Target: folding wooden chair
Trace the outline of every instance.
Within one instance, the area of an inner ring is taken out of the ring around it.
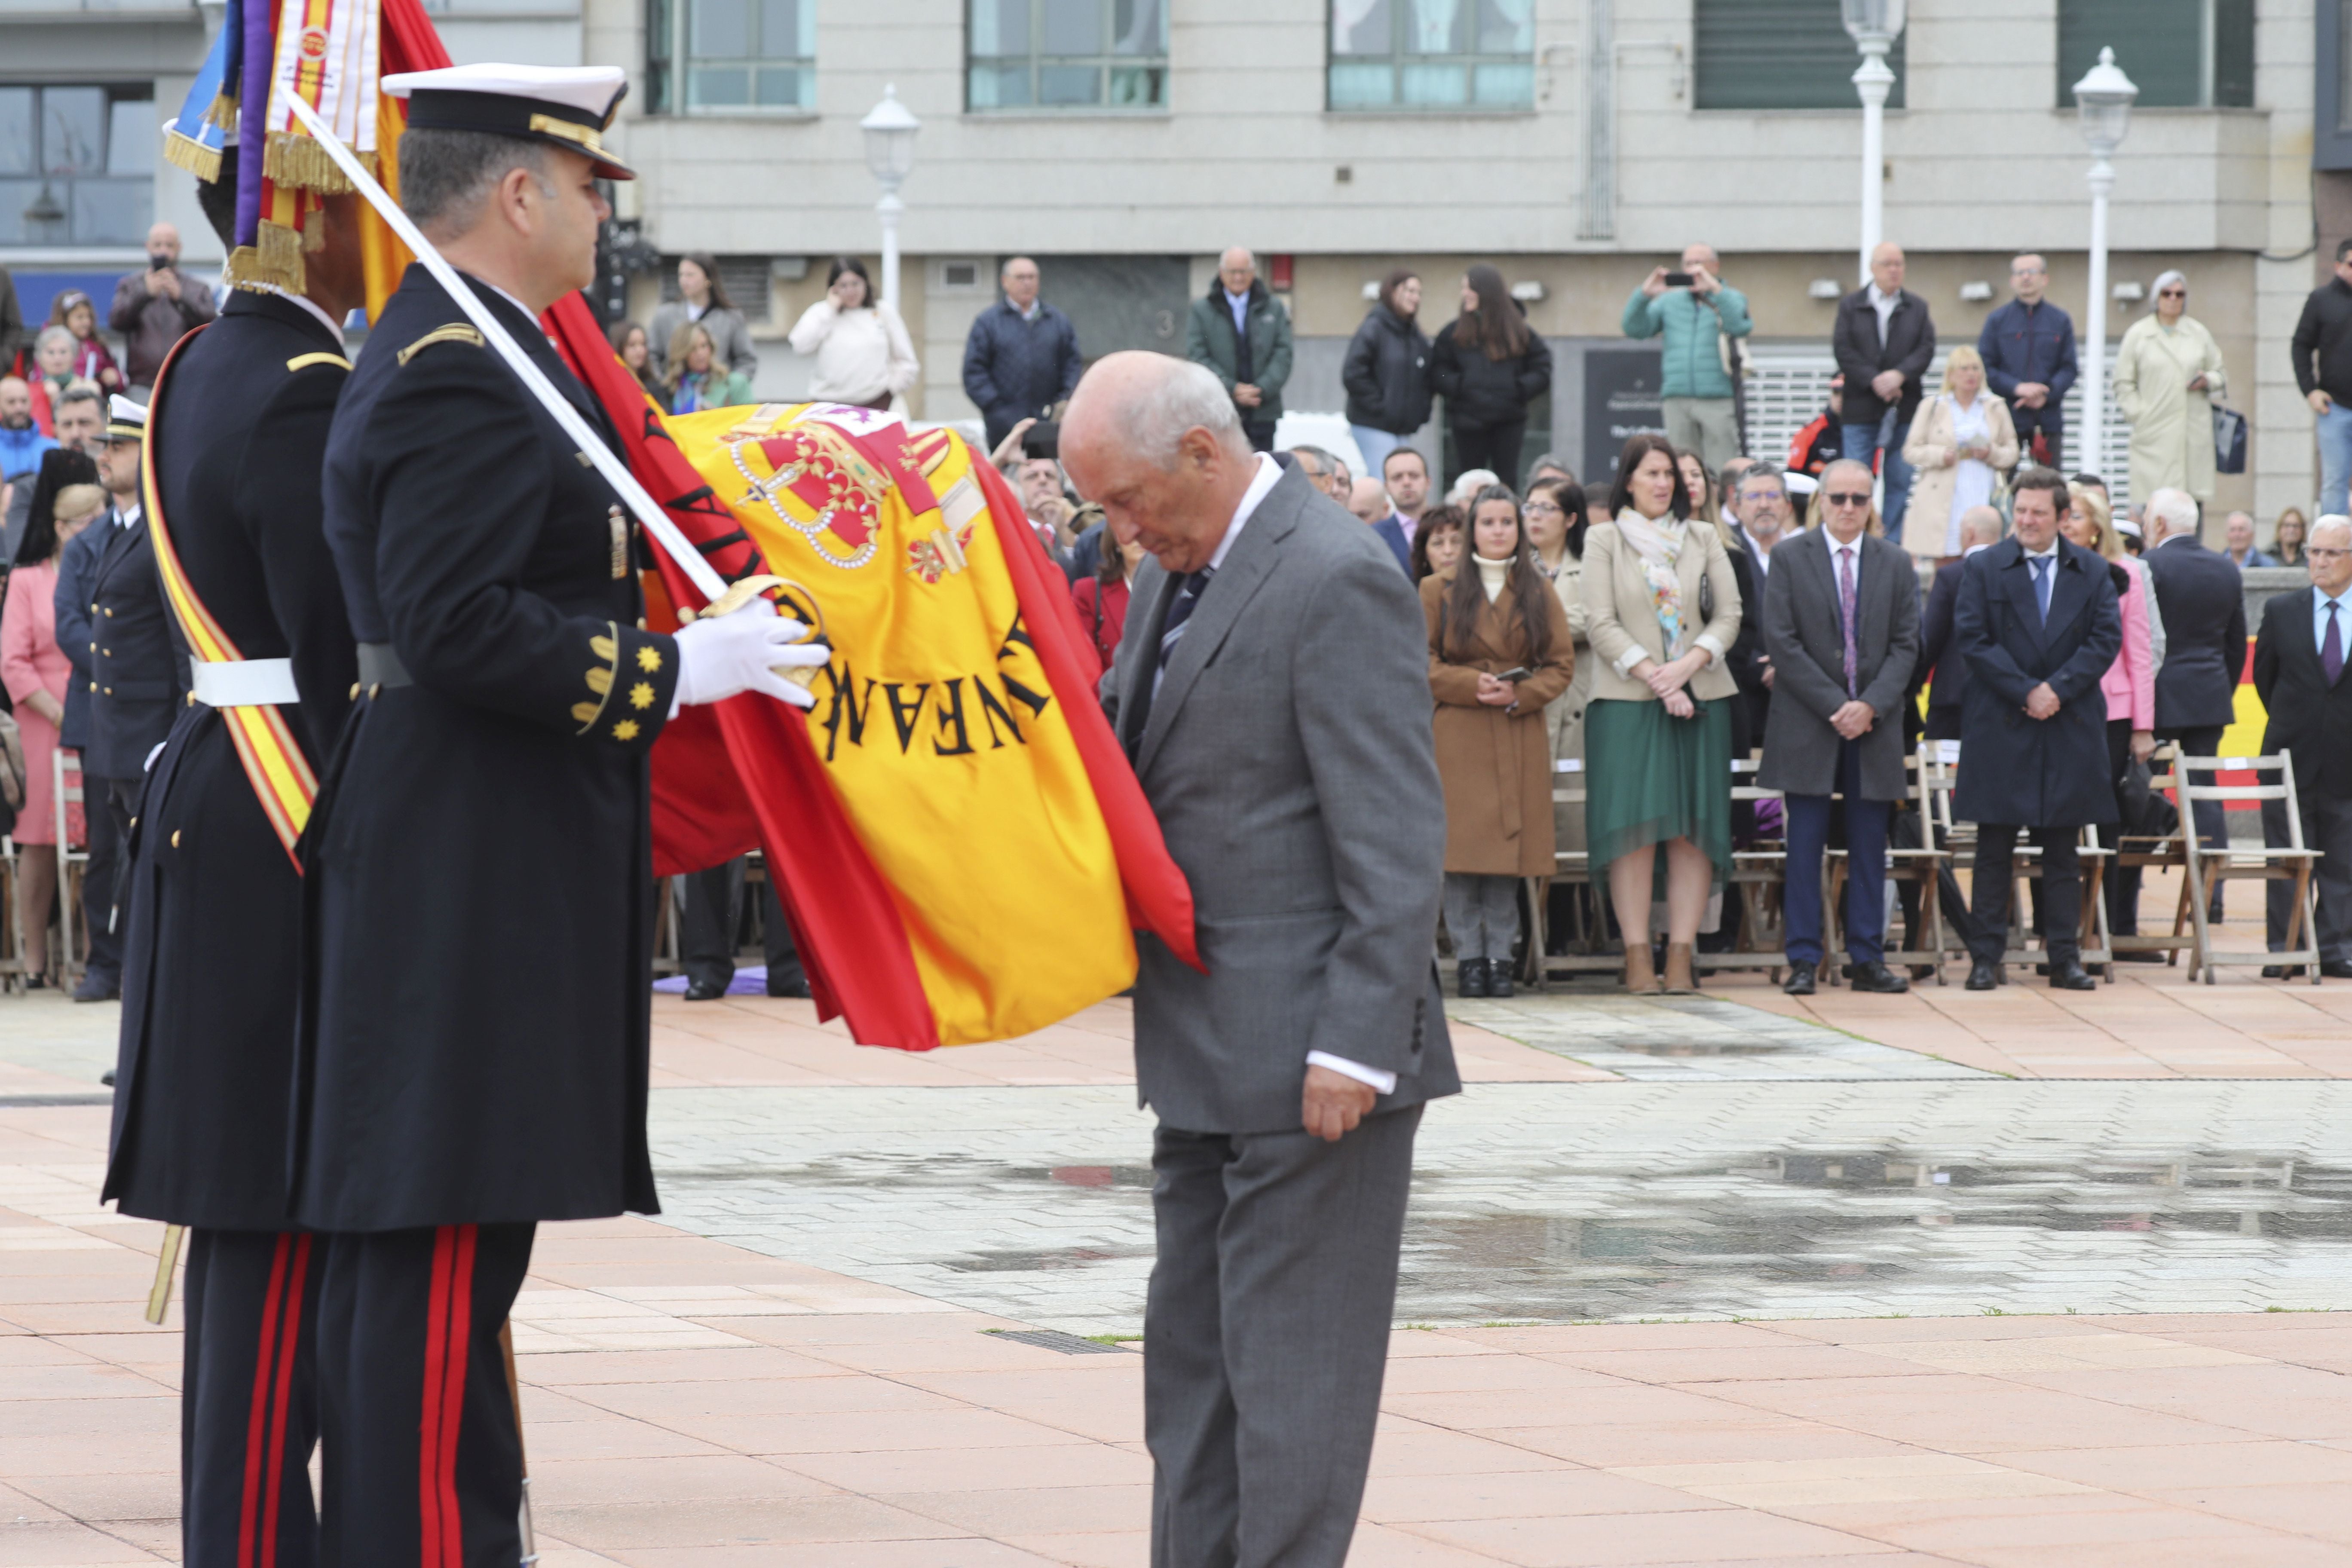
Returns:
[[[2104,965],[2108,984],[2115,981],[2103,897],[2105,869],[2113,854],[2093,826],[2077,832],[2082,907],[2077,937],[2080,961],[2086,966]],[[1937,802],[1938,837],[1944,837],[1947,858],[1954,865],[1974,861],[1978,826],[1957,818],[1950,806],[1961,757],[1961,742],[1937,740],[1922,747],[1928,759],[1923,774]],[[2027,945],[2034,934],[2026,928],[2031,906],[2029,888],[2044,876],[2041,848],[2021,837],[2012,853],[2009,918],[2003,962],[2010,964],[2047,963],[2046,950]]]
[[[2171,795],[2182,809],[2174,832],[2165,836],[2117,834],[2111,865],[2117,873],[2131,868],[2183,871],[2184,897],[2177,908],[2174,927],[2168,934],[2109,934],[2108,946],[2118,952],[2164,951],[2168,965],[2177,965],[2181,949],[2194,950],[2198,939],[2189,928],[2189,902],[2185,895],[2187,858],[2185,836],[2193,830],[2192,816],[2179,792],[2179,743],[2170,741],[2158,745],[2148,758],[2151,792]]]
[[[1776,984],[1787,964],[1784,927],[1777,918],[1778,891],[1785,886],[1787,849],[1785,837],[1758,841],[1751,849],[1733,851],[1733,868],[1726,892],[1739,898],[1742,916],[1738,947],[1728,952],[1695,952],[1694,969],[1700,973],[1728,970],[1766,970]],[[1730,760],[1732,781],[1730,798],[1734,804],[1784,800],[1783,792],[1759,785],[1755,780],[1761,764],[1759,753]]]
[[[1540,991],[1552,976],[1566,978],[1580,973],[1613,973],[1622,969],[1622,955],[1608,952],[1603,922],[1597,921],[1580,934],[1577,952],[1549,955],[1546,914],[1549,888],[1556,881],[1591,888],[1594,885],[1589,852],[1556,847],[1554,874],[1549,878],[1531,878],[1525,879],[1530,912],[1527,959],[1522,967],[1522,978]],[[1586,799],[1586,778],[1581,759],[1570,757],[1556,760],[1553,803],[1583,808]]]
[[[52,959],[52,970],[69,986],[77,984],[85,969],[81,943],[75,939],[78,924],[88,938],[88,905],[85,898],[89,856],[85,796],[79,752],[68,761],[68,748],[58,746],[52,752],[58,915],[58,945]],[[78,847],[72,826],[77,816],[84,823]]]
[[[2305,967],[2313,984],[2321,981],[2315,931],[2315,894],[2311,869],[2320,852],[2304,846],[2291,752],[2249,758],[2181,758],[2178,768],[2185,868],[2182,894],[2195,929],[2189,978],[2214,984],[2219,965]],[[2284,951],[2219,952],[2212,947],[2206,912],[2212,889],[2230,879],[2291,880],[2295,886]],[[2217,853],[2204,850],[2193,827],[2194,802],[2257,803],[2273,800],[2283,803],[2289,845],[2241,849],[2231,846]],[[2221,772],[2253,773],[2254,784],[2223,784],[2218,775]],[[2215,770],[2214,783],[2197,784],[2189,770],[2202,772]],[[2263,783],[2263,776],[2275,773],[2278,783]]]

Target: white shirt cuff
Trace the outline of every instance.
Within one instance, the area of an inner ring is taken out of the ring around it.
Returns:
[[[1306,1057],[1307,1065],[1323,1067],[1373,1087],[1379,1093],[1389,1094],[1394,1091],[1397,1080],[1396,1073],[1375,1068],[1318,1050],[1310,1050]]]
[[[1726,655],[1726,647],[1714,634],[1703,632],[1694,639],[1694,646],[1706,649],[1710,654],[1712,660],[1717,663],[1722,662]]]
[[[1621,677],[1628,679],[1633,667],[1644,658],[1651,657],[1644,647],[1635,643],[1612,661],[1616,673]]]

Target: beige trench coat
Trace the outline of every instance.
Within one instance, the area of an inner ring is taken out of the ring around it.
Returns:
[[[1538,663],[1504,602],[1482,603],[1471,639],[1456,658],[1439,647],[1441,604],[1453,581],[1451,573],[1424,579],[1420,587],[1430,647],[1430,683],[1436,705],[1433,726],[1446,822],[1445,872],[1549,877],[1556,868],[1550,791],[1553,773],[1544,707],[1569,689],[1576,658],[1572,634],[1556,595],[1544,595],[1550,613],[1549,656]],[[1518,704],[1508,710],[1480,704],[1475,696],[1478,673],[1499,674],[1525,665],[1532,674],[1517,685]]]
[[[1950,540],[1951,510],[1958,466],[1948,461],[1958,447],[1954,410],[1946,395],[1939,394],[1922,400],[1904,446],[1903,456],[1916,470],[1906,509],[1903,542],[1915,558],[1941,559]],[[2020,446],[2009,408],[2001,399],[1984,390],[1977,395],[1986,405],[1986,419],[1992,449],[1989,466],[1997,471],[1993,495],[1999,495],[1998,474],[2012,468],[2018,461]]]
[[[2185,312],[2169,333],[2152,314],[2133,323],[2121,339],[2112,379],[2117,408],[2132,427],[2129,453],[2129,496],[2142,503],[2159,487],[2179,488],[2206,503],[2214,499],[2216,458],[2210,409],[2222,401],[2225,386],[2221,354],[2209,331]],[[2209,382],[2205,389],[2192,394],[2187,384],[2202,373]]]

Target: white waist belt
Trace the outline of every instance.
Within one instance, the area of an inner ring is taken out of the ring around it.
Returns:
[[[229,661],[193,661],[192,688],[194,700],[215,708],[296,704],[300,700],[289,658]]]

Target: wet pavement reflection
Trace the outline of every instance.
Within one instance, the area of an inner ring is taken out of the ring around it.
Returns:
[[[2352,1085],[2315,1082],[2021,1082],[1983,1078],[1954,1081],[1486,1084],[1432,1110],[1423,1127],[1399,1306],[1400,1321],[1434,1322],[2343,1309],[2352,1300]],[[1124,1090],[1110,1087],[1009,1090],[739,1090],[702,1106],[692,1089],[656,1094],[656,1153],[668,1221],[711,1236],[1073,1332],[1133,1332],[1151,1255],[1148,1122]]]

